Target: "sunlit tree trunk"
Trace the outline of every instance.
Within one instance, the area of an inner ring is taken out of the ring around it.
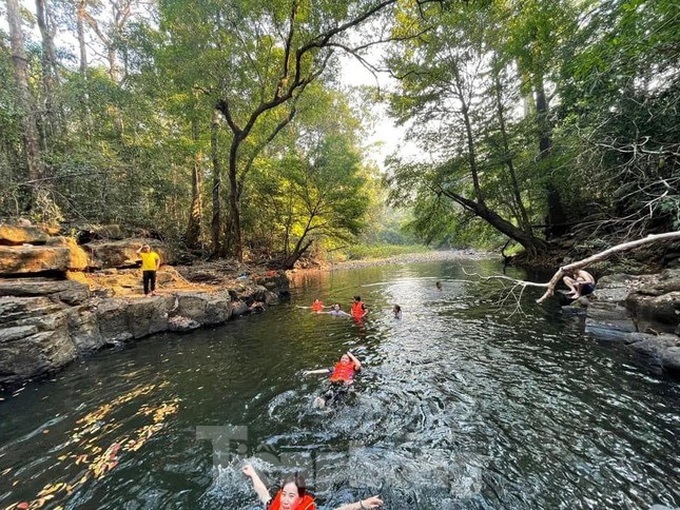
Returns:
[[[44,132],[43,137],[43,149],[47,149],[47,143],[57,130],[56,121],[56,116],[54,97],[54,86],[57,84],[58,74],[56,51],[54,43],[54,30],[50,21],[49,5],[46,0],[36,0],[36,14],[37,22],[41,34],[42,48],[42,77],[44,112],[42,124]]]
[[[214,255],[221,255],[222,251],[221,246],[221,206],[220,197],[221,175],[221,168],[218,151],[219,112],[214,109],[211,125],[211,151],[212,173],[212,217],[211,222],[212,250]]]
[[[20,119],[23,135],[25,155],[29,179],[34,190],[42,185],[43,172],[38,141],[38,135],[33,104],[28,82],[27,73],[28,62],[24,46],[19,4],[17,0],[7,0],[7,15],[10,34],[13,66],[18,95],[18,102],[21,110]]]
[[[86,80],[87,74],[87,67],[88,63],[87,50],[85,39],[85,0],[78,0],[76,3],[76,17],[77,37],[80,57],[79,64],[79,70],[82,77]]]
[[[203,156],[201,151],[197,150],[194,156],[192,167],[192,198],[189,215],[189,218],[185,240],[187,247],[194,249],[198,248],[201,235],[202,213],[202,162]],[[192,131],[192,139],[197,142],[198,136],[198,130],[197,121],[193,120],[191,129]]]

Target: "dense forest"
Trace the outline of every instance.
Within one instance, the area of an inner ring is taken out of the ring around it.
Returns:
[[[288,268],[305,254],[346,246],[362,235],[377,238],[376,229],[389,221],[388,206],[409,210],[408,230],[426,243],[462,246],[512,242],[532,256],[546,255],[557,241],[578,237],[597,250],[640,235],[677,229],[680,222],[678,186],[680,154],[680,4],[675,0],[406,0],[156,1],[112,0],[6,0],[0,6],[0,219],[63,224],[114,223],[166,239],[196,253],[245,259],[266,258]],[[417,156],[394,153],[380,170],[371,160],[370,132],[376,104],[384,104],[419,151]],[[379,77],[375,87],[350,87],[342,76],[341,58],[354,60]]]

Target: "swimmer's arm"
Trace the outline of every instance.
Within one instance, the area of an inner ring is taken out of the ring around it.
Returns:
[[[323,369],[311,370],[305,371],[303,375],[322,374],[326,374],[330,371],[328,370],[330,369],[327,368]]]
[[[247,476],[251,478],[255,492],[262,503],[267,504],[271,500],[271,496],[266,486],[262,481],[253,467],[249,464],[243,468],[243,473]]]
[[[361,363],[352,353],[348,351],[347,354],[353,362],[356,370],[360,370],[361,368]]]
[[[374,509],[378,508],[383,505],[383,501],[377,496],[373,496],[366,499],[362,500],[335,508],[334,510],[353,510]]]

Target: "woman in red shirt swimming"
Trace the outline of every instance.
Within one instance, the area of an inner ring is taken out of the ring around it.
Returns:
[[[361,362],[349,351],[343,354],[338,364],[337,362],[333,368],[320,369],[316,370],[306,371],[303,375],[330,373],[329,381],[331,386],[322,396],[318,396],[314,401],[314,406],[322,408],[336,400],[342,394],[347,393],[348,388],[354,383],[354,376],[361,368]]]
[[[262,481],[253,467],[249,464],[243,468],[243,473],[251,479],[255,490],[261,502],[264,503],[267,510],[316,510],[315,502],[311,495],[307,493],[304,477],[298,473],[286,479],[274,498],[272,498],[266,486]],[[334,510],[352,510],[375,509],[380,507],[383,503],[378,496],[374,496],[367,499],[341,506]]]

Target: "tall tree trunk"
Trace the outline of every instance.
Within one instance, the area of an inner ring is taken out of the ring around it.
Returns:
[[[482,219],[501,233],[516,241],[525,248],[529,255],[533,256],[544,251],[546,247],[544,242],[530,233],[524,231],[503,218],[495,212],[487,208],[485,205],[466,198],[459,194],[446,190],[442,190],[442,194],[448,197],[478,217]]]
[[[44,112],[42,124],[44,132],[43,137],[43,150],[46,150],[48,142],[57,131],[53,88],[56,83],[58,75],[56,51],[54,43],[54,35],[50,20],[49,10],[47,0],[36,0],[36,14],[37,22],[41,34],[42,48],[42,82],[44,98]]]
[[[476,158],[476,148],[474,140],[474,136],[467,98],[464,92],[464,85],[459,73],[458,67],[456,65],[454,68],[455,90],[457,98],[460,102],[461,106],[460,110],[462,115],[465,128],[467,148],[468,161],[476,199],[478,203],[483,205],[485,202],[481,187],[479,180],[479,175]]]
[[[77,0],[76,7],[77,37],[80,57],[79,64],[79,71],[84,81],[87,77],[87,68],[88,64],[87,51],[85,37],[85,25],[86,19],[85,0]]]
[[[85,37],[85,27],[86,19],[85,0],[76,0],[76,26],[79,54],[79,72],[84,90],[82,107],[83,107],[81,120],[85,128],[83,135],[86,139],[90,139],[93,133],[90,109],[88,78],[88,62],[87,49]]]
[[[229,197],[229,203],[230,213],[229,217],[230,227],[228,239],[230,247],[231,254],[237,261],[243,261],[243,250],[240,217],[240,188],[237,176],[237,154],[240,143],[242,141],[238,135],[234,135],[230,149],[229,164],[229,182],[230,186]]]
[[[514,200],[516,208],[519,211],[518,218],[520,226],[524,231],[531,232],[531,224],[529,220],[528,214],[522,200],[512,157],[509,146],[507,129],[506,126],[503,101],[501,92],[502,88],[500,77],[497,73],[494,73],[494,87],[497,113],[503,144],[503,157],[506,165],[507,165],[511,183],[511,194]]]
[[[24,49],[23,34],[21,28],[20,10],[18,0],[7,0],[7,14],[11,41],[12,57],[20,111],[20,120],[23,133],[24,147],[28,174],[33,190],[36,191],[43,184],[41,180],[44,173],[39,150],[35,113],[27,77],[27,57]]]
[[[220,197],[221,175],[221,168],[218,151],[218,143],[219,115],[218,110],[214,110],[211,125],[211,150],[212,172],[212,215],[211,224],[212,246],[212,251],[214,255],[222,255],[221,242],[221,206]]]
[[[534,81],[534,90],[539,142],[539,159],[543,161],[547,160],[551,155],[553,143],[552,140],[552,130],[549,117],[549,104],[545,91],[543,77],[538,75]],[[563,236],[567,231],[567,220],[562,203],[560,194],[552,179],[548,179],[545,187],[546,191],[547,209],[545,232],[546,239]]]
[[[192,249],[197,249],[201,235],[202,213],[202,151],[197,150],[194,155],[192,167],[192,198],[189,215],[189,219],[185,239],[186,246]],[[191,132],[193,141],[197,143],[198,137],[198,128],[196,120],[192,120]]]

